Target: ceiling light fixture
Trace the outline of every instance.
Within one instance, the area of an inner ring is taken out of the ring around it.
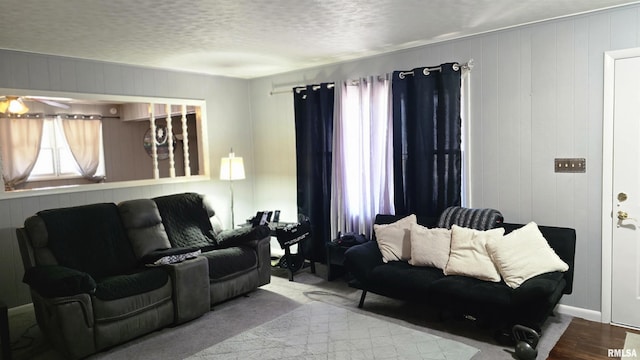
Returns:
[[[6,99],[0,102],[0,112],[4,113],[23,114],[28,113],[29,109],[22,101],[19,97],[6,97]]]

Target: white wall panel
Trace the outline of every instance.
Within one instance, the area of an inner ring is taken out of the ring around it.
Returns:
[[[557,98],[556,55],[555,32],[555,24],[548,26],[540,25],[533,28],[531,33],[532,37],[532,123],[531,136],[533,140],[532,145],[532,166],[533,170],[532,177],[532,194],[535,199],[533,203],[532,216],[541,223],[546,224],[555,222],[556,206],[556,198],[546,194],[557,192],[554,175],[553,160],[556,153],[557,135]]]
[[[497,72],[496,84],[497,84],[496,94],[497,112],[495,117],[497,126],[495,145],[498,152],[496,156],[497,164],[497,173],[495,194],[496,198],[495,205],[501,204],[500,210],[504,213],[508,221],[515,221],[509,218],[509,214],[519,213],[519,201],[504,202],[499,199],[518,199],[522,193],[519,185],[522,179],[519,169],[522,156],[520,147],[522,122],[518,121],[520,105],[519,98],[514,99],[512,94],[517,94],[521,86],[520,81],[520,70],[521,62],[520,51],[513,51],[520,48],[520,32],[510,32],[497,35],[496,68],[501,70]],[[498,119],[513,119],[510,121],[504,121],[498,124]],[[514,149],[511,151],[500,151],[501,148]],[[512,174],[504,177],[500,174]]]
[[[103,68],[104,78],[104,89],[105,93],[110,94],[119,94],[124,93],[124,89],[125,87],[122,81],[124,77],[122,73],[122,66],[114,64],[115,65],[105,67]]]
[[[29,57],[25,54],[17,53],[12,56],[10,64],[11,74],[9,74],[11,80],[15,87],[20,85],[18,84],[29,84]]]
[[[518,75],[520,88],[514,94],[514,99],[518,99],[518,107],[517,118],[520,125],[520,131],[519,135],[520,143],[518,148],[519,154],[519,183],[510,185],[518,188],[519,195],[515,204],[510,205],[519,209],[513,213],[507,212],[505,216],[508,221],[520,223],[525,223],[532,218],[532,211],[534,199],[531,191],[533,174],[532,161],[533,154],[532,147],[531,129],[532,123],[532,99],[531,95],[532,83],[531,28],[519,29],[519,46],[517,50],[519,54],[519,71]],[[510,202],[505,198],[507,204]]]
[[[477,134],[481,134],[482,143],[480,171],[485,180],[482,189],[483,207],[499,209],[500,192],[497,177],[507,175],[499,172],[499,162],[500,147],[502,139],[499,138],[498,97],[498,74],[503,72],[498,63],[498,37],[494,35],[482,37],[482,54],[480,60],[482,64],[480,70],[482,74],[481,91],[479,95],[482,106],[480,113],[481,122],[474,122],[470,128],[472,138]],[[493,181],[485,181],[490,173]],[[476,113],[472,107],[472,113]]]
[[[628,48],[635,47],[638,42],[638,11],[616,11],[611,13],[610,18],[610,46],[608,50],[624,49]]]
[[[60,79],[61,81],[59,87],[53,88],[52,86],[51,90],[56,90],[72,92],[78,92],[78,82],[76,70],[76,60],[70,59],[65,59],[59,62],[60,66],[59,70],[60,74]],[[105,85],[106,88],[106,82]]]
[[[29,88],[36,89],[48,89],[50,86],[48,74],[48,70],[47,61],[45,57],[41,56],[31,56],[27,58],[27,68],[28,70],[27,75],[29,78]]]
[[[77,82],[77,91],[84,93],[103,93],[105,88],[104,83],[104,74],[99,66],[95,65],[95,63],[85,62],[76,62],[74,69],[76,74],[76,78],[81,80]],[[100,73],[99,77],[95,74]]]

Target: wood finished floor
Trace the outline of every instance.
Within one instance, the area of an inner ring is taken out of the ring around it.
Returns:
[[[613,325],[590,321],[578,318],[574,318],[566,330],[560,338],[550,353],[548,359],[551,360],[585,360],[608,359],[615,359],[615,357],[608,357],[608,349],[622,349],[624,344],[627,332],[640,333],[639,331]]]

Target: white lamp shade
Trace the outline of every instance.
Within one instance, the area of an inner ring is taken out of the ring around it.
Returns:
[[[245,174],[243,162],[243,157],[236,157],[231,154],[230,153],[230,157],[225,157],[221,159],[220,172],[220,180],[226,180],[228,181],[245,179]]]

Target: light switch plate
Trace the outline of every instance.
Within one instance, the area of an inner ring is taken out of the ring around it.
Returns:
[[[557,173],[586,173],[586,158],[556,158],[554,162],[554,171]]]

